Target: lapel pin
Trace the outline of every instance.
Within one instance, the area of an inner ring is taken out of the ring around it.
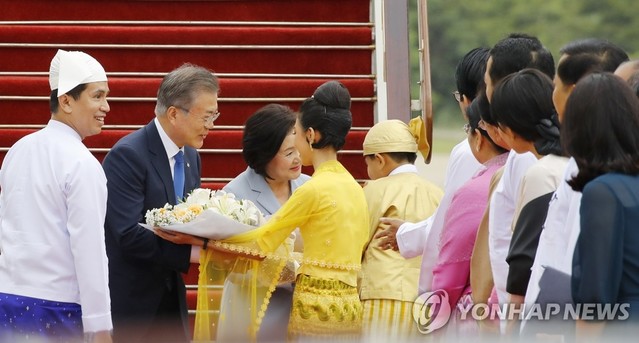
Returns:
[[[190,168],[190,163],[187,162],[186,166],[187,164],[187,168]]]

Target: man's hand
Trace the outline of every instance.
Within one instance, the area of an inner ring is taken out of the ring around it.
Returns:
[[[387,228],[382,230],[375,235],[373,238],[380,239],[377,247],[382,250],[387,250],[391,249],[395,251],[399,251],[396,238],[396,234],[398,229],[405,221],[399,219],[393,218],[387,218],[384,217],[380,218],[380,224],[381,224],[390,226]]]
[[[176,244],[188,244],[198,246],[202,246],[203,242],[202,238],[201,238],[187,234],[166,230],[159,227],[155,227],[154,231],[156,235],[166,240]]]

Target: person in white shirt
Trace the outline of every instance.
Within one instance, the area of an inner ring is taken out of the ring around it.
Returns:
[[[507,303],[506,281],[508,273],[508,266],[506,259],[509,249],[512,232],[512,225],[516,202],[516,197],[519,193],[519,188],[522,178],[530,166],[538,161],[532,153],[519,154],[512,150],[504,167],[502,177],[499,181],[491,197],[490,204],[488,228],[488,242],[494,285],[499,303]],[[552,79],[554,75],[554,60],[551,53],[545,48],[537,38],[524,34],[512,34],[496,43],[490,52],[485,74],[486,94],[491,102],[493,90],[497,83],[510,74],[526,68],[538,69]],[[482,126],[492,137],[500,134],[494,119],[482,118]]]
[[[51,62],[49,79],[51,91],[50,106],[52,116],[45,128],[22,138],[7,153],[0,172],[0,319],[0,341],[8,342],[32,340],[81,341],[84,333],[86,341],[111,342],[112,324],[108,283],[108,265],[104,237],[104,225],[107,196],[106,178],[100,164],[81,141],[86,137],[99,134],[110,108],[106,98],[109,91],[106,74],[99,62],[84,52],[59,50]]]
[[[430,290],[432,282],[432,271],[437,261],[439,251],[438,247],[439,239],[443,226],[444,218],[446,212],[456,191],[475,174],[481,165],[473,156],[467,139],[465,138],[452,149],[447,167],[444,188],[444,195],[435,213],[427,219],[417,223],[404,222],[398,219],[380,218],[381,223],[389,225],[389,228],[378,233],[376,237],[385,237],[380,242],[380,248],[387,249],[389,245],[396,250],[406,259],[422,256],[422,262],[419,280],[419,294]],[[456,74],[457,91],[453,92],[454,97],[457,102],[464,117],[466,110],[476,95],[484,91],[484,72],[489,49],[485,48],[474,48],[467,53],[457,65]]]

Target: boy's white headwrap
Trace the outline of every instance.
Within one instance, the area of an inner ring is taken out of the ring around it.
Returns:
[[[58,97],[64,94],[81,84],[96,82],[107,81],[107,77],[104,69],[100,63],[94,58],[84,52],[76,51],[69,51],[59,50],[51,61],[49,75],[50,90],[58,89]]]

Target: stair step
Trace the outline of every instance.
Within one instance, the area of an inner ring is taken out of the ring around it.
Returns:
[[[188,309],[193,309],[194,311],[197,307],[197,290],[193,290],[189,289],[186,294],[187,302]],[[222,294],[222,290],[216,289],[209,291],[209,297],[216,305],[218,307],[220,303]],[[197,280],[195,284],[197,285]]]
[[[201,184],[201,188],[207,188],[213,190],[220,190],[228,183],[226,182],[202,182]],[[196,282],[197,284],[197,279]]]
[[[48,102],[43,100],[20,100],[18,101],[0,101],[0,123],[5,124],[24,124],[28,125],[45,124],[50,118],[50,114]],[[154,118],[154,102],[150,101],[140,102],[118,102],[110,100],[111,111],[106,118],[107,125],[144,125]],[[302,101],[276,101],[272,100],[248,102],[227,102],[220,98],[219,107],[222,114],[215,124],[222,126],[242,126],[249,116],[268,103],[277,103],[288,106],[294,110],[298,110]],[[351,110],[353,117],[353,127],[371,127],[373,123],[374,102],[353,102]]]
[[[85,26],[75,25],[3,25],[0,21],[0,42],[7,43],[106,44],[149,44],[172,45],[313,45],[361,45],[366,46],[372,44],[372,29],[368,27],[308,27],[253,26],[158,26],[148,25],[144,26],[98,25]]]
[[[199,263],[191,263],[189,267],[189,269],[187,273],[183,274],[183,279],[186,285],[197,285],[198,281],[199,269]]]
[[[234,73],[286,73],[309,74],[371,74],[372,50],[368,48],[334,49],[319,47],[310,47],[303,49],[277,49],[273,48],[253,49],[219,48],[202,46],[182,48],[169,46],[165,47],[141,48],[132,46],[115,48],[84,45],[50,44],[42,47],[10,47],[0,44],[0,53],[3,57],[3,71],[37,71],[48,70],[49,62],[59,48],[70,50],[81,50],[91,55],[103,64],[105,70],[129,72],[164,72],[172,70],[186,62],[206,67],[217,72]]]
[[[225,20],[240,21],[294,21],[365,22],[369,21],[370,0],[265,0],[229,0],[225,1],[209,0],[192,1],[114,0],[102,0],[97,8],[95,3],[88,1],[66,0],[57,0],[54,5],[48,0],[1,0],[3,11],[0,14],[0,20],[10,21],[31,20],[162,20],[197,21]]]
[[[255,98],[278,97],[309,97],[317,87],[330,79],[303,79],[281,78],[220,78],[221,98]],[[162,78],[120,77],[109,77],[110,97],[155,97]],[[0,95],[38,95],[42,96],[49,94],[48,76],[0,76]],[[349,90],[352,97],[374,97],[374,81],[370,79],[345,79],[341,81]]]
[[[211,130],[201,149],[207,153],[212,149],[222,150],[229,149],[241,149],[243,132],[240,130]],[[82,142],[89,148],[110,148],[120,139],[134,130],[103,130],[101,134],[88,137]],[[0,147],[10,147],[21,138],[36,131],[36,129],[0,129]],[[346,142],[343,150],[361,150],[363,140],[367,132],[365,131],[350,131],[347,137]]]
[[[236,130],[212,130],[205,141],[203,147],[200,151],[202,170],[201,174],[203,178],[211,177],[232,179],[246,169],[246,164],[241,154],[241,147],[242,131]],[[348,134],[343,151],[338,156],[338,160],[343,163],[356,179],[367,179],[366,166],[361,152],[362,143],[367,131],[352,131]],[[91,150],[98,160],[102,161],[112,146],[125,135],[131,132],[131,130],[104,130],[101,134],[89,137],[84,140],[85,145]],[[20,138],[37,130],[34,129],[1,129],[0,134],[0,163],[2,163],[7,150]],[[312,168],[304,168],[303,173],[312,174]],[[211,185],[215,187],[220,185]]]
[[[320,85],[329,79],[243,78],[220,78],[221,91],[219,103],[222,116],[215,122],[219,125],[241,126],[251,114],[268,103],[281,103],[297,110],[303,100],[311,94]],[[48,99],[49,90],[48,79],[44,76],[0,76],[0,122],[4,124],[45,124],[49,118]],[[161,78],[138,78],[112,77],[108,80],[111,91],[109,98],[111,110],[105,122],[110,125],[144,125],[154,117],[155,97]],[[352,109],[354,127],[369,127],[373,125],[374,94],[374,81],[370,79],[343,79],[342,81],[349,90],[354,99]],[[16,98],[22,95],[26,98]]]
[[[186,298],[188,313],[190,331],[193,332],[195,325],[195,311],[197,307],[197,290],[187,290],[186,294]],[[211,315],[216,322],[219,315],[219,310],[221,302],[222,294],[222,289],[213,289],[208,292],[207,297],[211,302],[211,308],[213,308]],[[215,337],[216,333],[216,325],[212,325],[211,332],[212,337]]]

